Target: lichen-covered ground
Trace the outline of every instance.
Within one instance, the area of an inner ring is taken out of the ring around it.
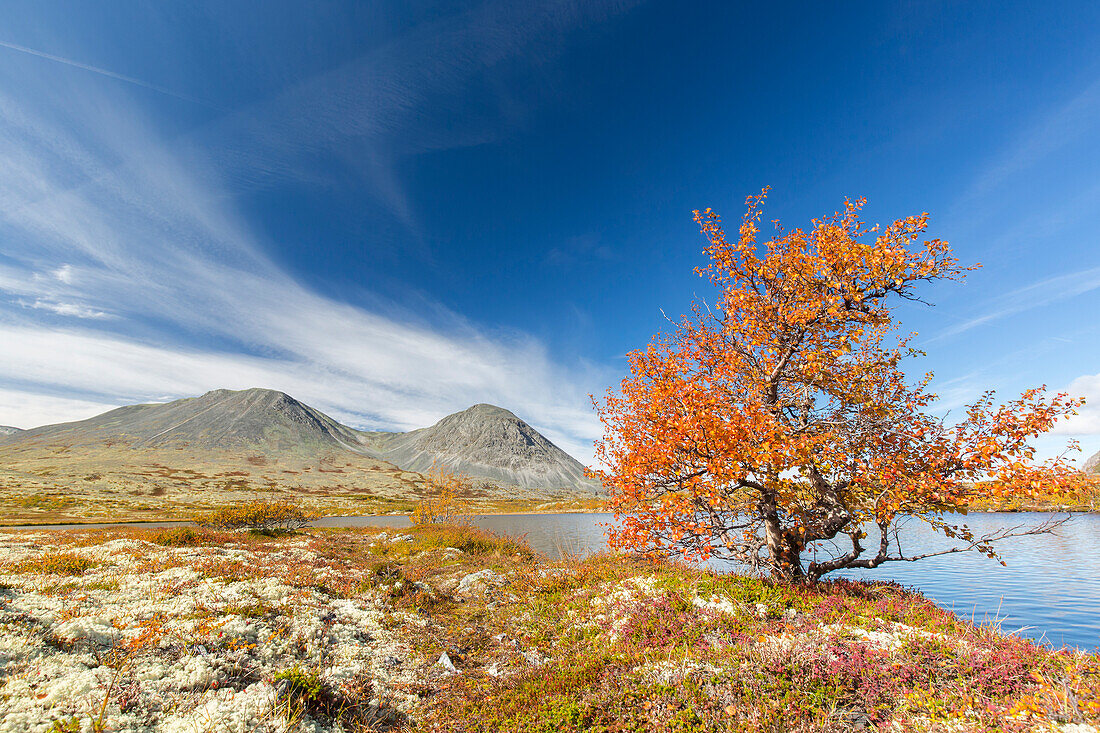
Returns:
[[[789,586],[612,556],[549,563],[522,544],[471,529],[431,526],[407,530],[318,530],[279,536],[186,529],[0,533],[0,731],[468,731],[574,731],[1061,730],[1076,733],[1100,730],[1100,660],[1094,655],[1050,650],[964,622],[898,586],[841,581],[809,586]]]

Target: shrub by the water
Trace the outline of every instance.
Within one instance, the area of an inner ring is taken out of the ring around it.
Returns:
[[[242,505],[221,507],[197,518],[199,525],[223,530],[240,529],[244,528],[269,531],[279,529],[292,530],[302,528],[319,516],[291,502],[269,502],[256,500]]]

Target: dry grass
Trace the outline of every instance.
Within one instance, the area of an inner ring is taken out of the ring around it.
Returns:
[[[187,519],[197,512],[258,499],[273,502],[292,499],[323,515],[412,514],[427,482],[425,475],[401,470],[392,465],[352,453],[301,455],[290,452],[264,457],[248,451],[196,451],[175,448],[139,449],[120,444],[69,451],[60,446],[17,443],[0,447],[0,525]],[[473,513],[500,513],[514,511],[550,511],[580,509],[585,499],[567,491],[538,492],[517,502],[514,489],[480,485],[477,496],[466,497]]]

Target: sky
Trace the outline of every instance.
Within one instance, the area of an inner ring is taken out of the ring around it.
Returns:
[[[1092,401],[1038,444],[1042,455],[1056,455],[1074,438],[1088,456],[1100,446],[1100,4],[1090,2],[710,3],[574,0],[475,2],[67,2],[11,0],[0,28],[0,424],[24,427],[85,418],[122,404],[170,400],[220,388],[278,388],[356,428],[408,430],[483,401],[509,408],[585,463],[602,431],[589,400],[626,376],[626,356],[712,290],[693,270],[706,262],[692,210],[711,207],[736,224],[747,196],[771,186],[766,215],[794,228],[838,209],[846,197],[866,197],[865,219],[880,223],[927,210],[933,235],[948,240],[962,263],[983,265],[962,283],[934,284],[923,293],[934,306],[906,304],[896,313],[928,356],[910,366],[914,375],[933,370],[938,411],[949,416],[990,388],[1006,399],[1039,383]]]

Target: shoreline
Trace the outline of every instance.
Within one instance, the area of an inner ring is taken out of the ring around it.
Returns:
[[[167,518],[165,519],[153,519],[102,521],[98,520],[43,522],[0,523],[0,530],[13,529],[61,529],[65,528],[86,529],[120,527],[144,527],[197,526],[193,520]],[[1054,508],[1037,508],[971,509],[965,514],[1047,514],[1100,515],[1100,509]],[[536,510],[518,511],[480,511],[470,513],[472,517],[522,516],[553,516],[571,514],[613,514],[613,511],[585,509],[560,509],[541,511]],[[368,514],[342,514],[328,515],[318,518],[315,522],[344,519],[391,518],[410,518],[414,515],[410,513]],[[309,526],[317,526],[313,522]]]

